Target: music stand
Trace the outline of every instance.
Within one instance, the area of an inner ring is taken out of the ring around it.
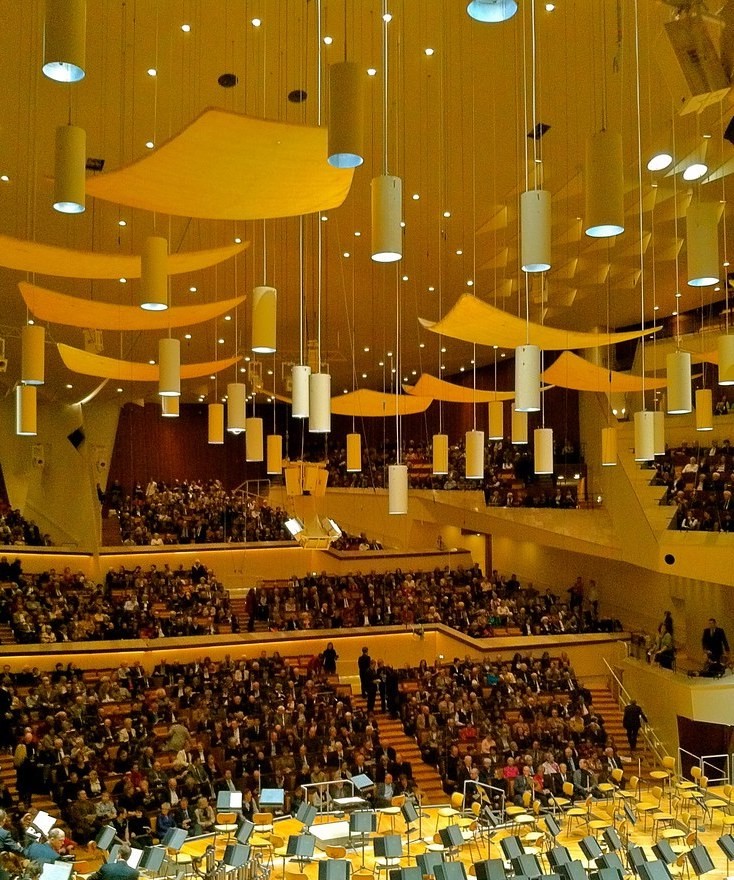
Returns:
[[[443,864],[445,860],[443,854],[439,852],[426,852],[416,857],[416,861],[421,871],[422,876],[436,876],[435,872],[438,865]]]
[[[156,845],[144,848],[143,855],[139,867],[155,875],[159,872],[165,858],[166,852],[165,847]]]
[[[623,872],[614,867],[604,867],[602,868],[598,868],[596,874],[595,873],[596,880],[622,880]]]
[[[259,804],[261,808],[283,808],[285,795],[284,789],[276,788],[263,788],[260,793]]]
[[[622,849],[622,842],[616,830],[611,826],[604,829],[602,833],[602,836],[607,848],[611,852],[616,852]]]
[[[548,832],[554,840],[561,833],[561,829],[555,817],[551,814],[546,814],[543,818],[546,828]]]
[[[161,841],[161,845],[175,852],[180,850],[188,835],[187,829],[171,828],[166,833]]]
[[[592,862],[603,855],[603,852],[597,840],[592,836],[588,836],[579,841],[579,847],[587,861],[588,862]]]
[[[734,836],[727,834],[717,838],[717,843],[724,854],[725,854],[727,866],[726,871],[729,875],[729,862],[734,859]]]
[[[447,852],[447,856],[450,860],[458,853],[458,849],[464,842],[461,830],[458,825],[453,824],[439,830],[438,834],[442,844]]]
[[[694,872],[697,876],[701,876],[715,869],[715,866],[708,851],[704,845],[699,844],[687,852],[686,855]]]
[[[40,875],[40,880],[70,880],[73,867],[73,863],[57,861],[53,863],[43,863]]]
[[[224,790],[217,793],[216,808],[218,812],[224,812],[233,811],[238,813],[242,810],[243,796],[241,791],[235,791]]]
[[[673,850],[668,840],[664,839],[660,839],[656,843],[652,845],[652,850],[656,857],[658,859],[669,865],[673,864],[676,860],[678,856]]]
[[[526,877],[530,880],[538,880],[542,875],[543,871],[538,859],[534,854],[523,853],[519,856],[512,858],[511,863],[516,876],[521,875]]]
[[[42,836],[47,837],[50,831],[56,823],[56,818],[42,810],[38,810],[31,823],[31,824]]]
[[[500,843],[504,856],[507,861],[511,861],[513,859],[525,853],[520,838],[516,836],[510,836],[501,840]]]
[[[228,844],[225,848],[222,861],[225,866],[235,869],[243,867],[249,860],[251,849],[249,845],[235,843],[233,844]]]
[[[360,834],[361,840],[362,858],[360,868],[365,869],[365,858],[366,834],[376,832],[377,828],[377,816],[374,812],[365,810],[352,812],[349,817],[349,827],[350,841],[353,834]]]
[[[627,855],[628,865],[633,872],[639,874],[640,866],[647,862],[647,858],[642,847],[632,844],[627,844]]]
[[[638,866],[638,874],[642,880],[671,880],[671,875],[667,866],[664,862],[657,860],[645,862]]]
[[[570,852],[565,846],[557,845],[547,852],[547,856],[549,865],[556,873],[562,865],[568,864],[572,861]]]
[[[98,849],[103,850],[109,850],[114,842],[116,835],[116,830],[113,826],[105,825],[98,832],[95,839],[95,843]]]
[[[477,880],[505,880],[504,864],[502,859],[494,858],[496,859],[487,858],[489,859],[474,863],[474,866]]]
[[[320,861],[318,865],[318,880],[350,880],[351,872],[351,863],[345,859],[328,859],[325,861]]]
[[[415,865],[413,866],[397,868],[389,872],[389,876],[390,880],[424,880],[419,866]]]
[[[459,860],[455,862],[445,862],[440,864],[435,867],[435,874],[436,880],[467,880],[467,875],[464,866]]]
[[[355,789],[361,793],[375,787],[374,786],[375,784],[367,774],[357,774],[351,777],[351,781]]]
[[[418,819],[419,824],[418,833],[420,838],[422,838],[422,819],[412,802],[406,800],[400,808],[401,813],[405,822],[406,826],[407,856],[410,860],[410,840],[412,832],[415,830],[410,827],[410,823]]]
[[[620,877],[621,877],[625,874],[624,867],[619,856],[616,852],[606,853],[601,857],[596,860],[597,868],[601,870],[606,869],[612,869],[618,872]]]
[[[315,838],[312,834],[304,833],[306,834],[294,835],[289,836],[286,847],[286,857],[291,858],[299,864],[299,868],[303,873],[303,867],[305,863],[310,862],[315,850]]]
[[[558,866],[558,871],[565,880],[587,880],[587,874],[581,861],[576,859]]]
[[[235,835],[235,842],[242,844],[247,844],[254,829],[254,823],[249,820],[245,819],[240,825]]]
[[[313,823],[318,812],[315,806],[305,801],[302,802],[297,811],[295,818],[303,824],[305,830],[307,830]]]
[[[635,812],[629,804],[624,803],[623,807],[623,811],[628,822],[632,825],[636,825],[637,819]]]

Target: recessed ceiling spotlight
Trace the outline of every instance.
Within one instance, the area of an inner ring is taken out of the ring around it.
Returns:
[[[344,388],[343,390],[343,394],[347,394],[348,393],[348,389]]]
[[[73,389],[73,385],[68,383],[65,385],[66,389],[70,390]]]
[[[117,393],[121,393],[123,392],[123,388],[119,387],[116,389]]]
[[[675,297],[677,298],[679,298],[683,295],[679,292],[676,292]]]
[[[239,372],[242,373],[246,373],[246,368],[244,367],[240,367]]]
[[[550,12],[554,11],[556,7],[555,4],[556,3],[548,2],[545,5],[545,10],[549,12]]]
[[[392,19],[393,15],[388,12],[387,12],[383,14],[382,18],[385,23],[389,23]]]
[[[427,47],[424,51],[425,55],[430,57],[430,56],[434,55],[435,50],[431,47]]]
[[[333,38],[330,36],[325,36],[323,39],[324,44],[327,45],[331,45],[333,42]]]
[[[435,287],[433,286],[429,286],[428,289],[429,292],[433,292],[435,291]]]
[[[466,283],[469,287],[473,286],[474,283],[472,279],[468,279]]]
[[[445,346],[444,345],[441,349],[442,354],[443,353],[446,353],[447,350]]]
[[[350,252],[345,251],[343,254],[344,259],[345,258],[349,258],[350,256]]]
[[[377,366],[384,367],[384,361],[379,361]]]
[[[355,231],[354,234],[355,237],[361,237],[361,231]]]
[[[185,23],[181,25],[181,30],[186,33],[190,33],[191,28],[190,24]]]
[[[418,200],[420,199],[420,195],[418,193],[414,193],[412,196],[412,199],[417,201]]]
[[[371,67],[367,69],[367,74],[372,77],[376,75],[377,71],[375,68]]]
[[[409,280],[409,276],[405,275],[402,276],[402,281],[406,282]]]
[[[118,222],[118,226],[123,227],[125,227],[127,224],[125,220],[124,219],[120,219]]]
[[[260,27],[262,23],[261,19],[257,18],[253,18],[251,21],[252,26],[256,28]]]
[[[250,356],[247,356],[244,358],[245,362],[250,362],[251,359]]]
[[[154,149],[154,145],[155,146],[154,142],[149,140],[149,141],[146,142],[145,147],[149,149]]]
[[[193,334],[187,333],[183,337],[187,340],[191,340]]]
[[[659,304],[654,306],[654,311],[658,311],[660,308]]]
[[[388,351],[387,354],[387,356],[391,358],[393,357],[393,353],[392,351]]]
[[[503,353],[502,351],[501,356],[503,359],[506,355],[506,353],[504,352]]]
[[[687,181],[692,181],[699,180],[707,174],[708,170],[708,166],[705,163],[697,162],[688,166],[683,172],[683,179]]]
[[[127,283],[127,279],[125,277],[121,277],[120,279],[119,277],[119,283],[123,284]]]
[[[198,292],[197,291],[197,287],[195,286],[190,286],[189,288],[189,292],[194,293]]]
[[[441,365],[441,370],[445,370],[446,369],[446,365],[444,364]]]
[[[223,338],[219,338],[218,340],[218,344],[224,344],[225,340]]]
[[[155,365],[155,361],[154,359],[150,359],[148,363],[150,364],[148,365]]]
[[[154,68],[150,68],[147,70],[147,74],[151,77],[155,77],[157,74],[157,70]]]
[[[0,175],[0,180],[3,182],[8,182],[9,180],[9,176],[6,174],[2,174],[4,175]]]
[[[326,215],[321,215],[320,219],[321,219],[322,222],[326,222],[328,220],[328,216]]]
[[[400,222],[400,227],[403,228],[407,227],[406,226],[405,220]]]
[[[460,371],[460,372],[464,372],[465,371],[465,367],[463,365],[459,367]]]
[[[419,345],[419,348],[424,349],[425,347],[425,343],[421,342]]]
[[[232,320],[231,315],[226,315],[224,318],[225,321],[230,321]]]
[[[270,369],[267,372],[268,377],[273,375],[273,371],[274,370]]]
[[[463,250],[461,249],[457,249],[455,253],[460,256],[461,255],[463,255]]]
[[[234,243],[239,244],[243,241],[242,240],[240,237],[235,237],[234,239]]]
[[[361,375],[363,379],[366,379],[368,374],[363,372]]]
[[[367,353],[370,351],[370,347],[369,346],[365,346],[363,350],[366,354]]]
[[[451,216],[451,212],[449,211],[444,211],[443,214],[444,218],[450,218]]]

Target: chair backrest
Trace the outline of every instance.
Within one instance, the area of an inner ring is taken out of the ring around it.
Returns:
[[[681,818],[680,820],[686,829],[690,829],[691,817],[691,812],[685,812],[681,814]]]
[[[621,768],[616,768],[612,770],[611,775],[612,780],[617,784],[621,782],[623,778],[624,772]]]
[[[535,800],[533,803],[533,813],[536,817],[539,816],[541,809],[541,804],[539,800]]]
[[[674,756],[664,756],[662,759],[662,764],[663,768],[672,772],[675,770],[675,764],[676,762]]]
[[[696,766],[692,766],[690,772],[691,777],[694,782],[698,783],[698,781],[702,775],[702,771],[700,767]]]
[[[564,795],[568,797],[572,797],[574,792],[574,787],[572,782],[564,782],[562,787]]]
[[[395,796],[391,798],[391,806],[396,807],[402,807],[405,803],[407,797],[403,794]]]
[[[707,776],[703,775],[699,778],[699,788],[705,790],[708,788],[709,780]]]
[[[727,801],[731,799],[732,787],[730,784],[727,784],[723,786],[723,793],[724,797]]]
[[[261,825],[268,825],[272,824],[273,820],[273,813],[260,812],[253,815],[253,822],[256,826]]]
[[[532,798],[532,793],[530,790],[526,790],[522,796],[522,805],[527,809],[530,805]]]
[[[653,786],[650,790],[650,792],[652,799],[659,802],[661,800],[663,792],[661,786]]]
[[[342,846],[332,845],[326,845],[324,850],[326,854],[327,858],[334,859],[345,859],[347,854],[346,847]]]
[[[480,801],[474,801],[471,806],[471,812],[477,817],[479,817],[481,811],[482,805]]]
[[[463,793],[459,792],[452,793],[450,802],[452,807],[457,810],[462,810],[464,803],[464,798]]]
[[[216,823],[222,825],[234,824],[236,821],[236,812],[221,812],[216,814]]]
[[[285,844],[285,839],[277,835],[274,834],[270,836],[269,840],[272,847],[275,850],[282,848]]]

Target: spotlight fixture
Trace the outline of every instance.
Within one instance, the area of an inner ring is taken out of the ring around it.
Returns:
[[[498,23],[511,19],[516,13],[519,5],[513,0],[473,0],[467,6],[467,13],[473,20],[485,23]]]

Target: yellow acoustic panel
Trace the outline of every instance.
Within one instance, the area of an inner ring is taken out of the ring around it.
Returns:
[[[111,253],[96,253],[42,244],[0,234],[0,266],[20,271],[52,276],[97,279],[139,278],[141,273],[141,259],[139,255],[126,255]],[[249,247],[249,241],[223,247],[169,255],[168,270],[171,275],[192,272],[218,264]]]
[[[244,296],[211,303],[177,307],[158,312],[141,310],[138,306],[119,305],[88,300],[63,294],[35,286],[26,282],[19,282],[20,291],[30,312],[39,320],[75,327],[125,331],[158,330],[197,325],[234,309],[245,300]]]
[[[640,377],[616,371],[612,371],[592,363],[570,352],[563,352],[551,367],[542,372],[542,378],[547,382],[562,387],[582,391],[607,392],[642,392],[643,384]],[[645,390],[665,388],[667,384],[667,379],[657,379],[646,377],[644,383]]]
[[[142,363],[119,360],[80,350],[58,342],[57,348],[66,367],[74,372],[100,378],[131,382],[159,382],[159,368],[157,364]],[[198,378],[220,372],[237,363],[241,357],[232,357],[227,359],[195,364],[182,364],[180,368],[181,379]]]
[[[512,348],[528,343],[536,345],[545,350],[591,348],[638,338],[660,329],[654,327],[643,330],[620,333],[592,333],[559,329],[526,321],[503,310],[492,306],[469,294],[464,294],[444,317],[437,322],[420,319],[422,325],[435,333],[477,344]]]
[[[208,108],[179,133],[149,154],[119,169],[87,178],[87,192],[94,197],[140,209],[172,215],[212,219],[246,220],[295,216],[338,207],[348,195],[353,175],[352,169],[336,169],[327,163],[327,129],[258,119],[220,109]]]
[[[718,355],[718,347],[710,351],[695,353],[691,353],[691,359],[692,363],[709,363],[717,365],[719,360]]]
[[[332,414],[359,417],[387,417],[399,415],[407,415],[424,412],[432,402],[431,397],[420,397],[391,394],[365,389],[360,389],[354,392],[332,398],[331,403]]]
[[[428,397],[446,402],[467,403],[478,403],[511,400],[515,397],[514,391],[490,391],[461,386],[438,378],[430,374],[423,373],[414,386],[403,385],[403,390],[408,394]]]

